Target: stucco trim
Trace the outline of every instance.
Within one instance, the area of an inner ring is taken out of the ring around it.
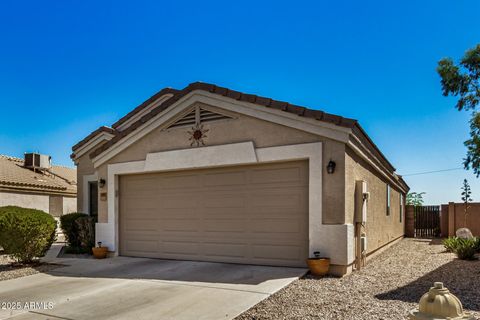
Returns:
[[[154,153],[149,153],[146,157],[144,171],[147,172],[161,171],[202,168],[217,166],[223,166],[245,164],[256,163],[257,159],[255,153],[254,143],[250,141],[243,143],[239,143],[192,149],[185,149]]]
[[[136,121],[140,119],[140,118],[154,109],[173,96],[173,93],[167,93],[162,96],[146,107],[126,120],[122,123],[115,127],[117,130],[121,131],[127,128]]]
[[[303,117],[275,109],[262,107],[256,104],[236,100],[200,90],[195,90],[184,96],[171,106],[151,119],[146,122],[139,128],[123,138],[114,145],[92,159],[95,168],[100,166],[119,153],[158,127],[165,126],[177,115],[196,103],[201,103],[252,117],[304,131],[345,143],[348,142],[352,129]]]
[[[114,136],[113,134],[106,132],[100,132],[100,133],[83,145],[81,146],[76,150],[75,150],[73,154],[74,156],[73,160],[75,160],[87,153],[91,150],[97,146],[102,142],[111,140]]]
[[[89,200],[90,200],[89,183],[89,182],[93,182],[98,180],[98,176],[95,172],[95,174],[89,175],[84,175],[83,178],[83,184],[82,189],[83,195],[82,212],[90,215]]]
[[[203,168],[258,163],[277,162],[299,160],[309,160],[309,252],[318,251],[331,258],[333,264],[347,265],[353,261],[353,226],[348,224],[340,225],[322,225],[322,142],[262,148],[254,148],[252,142],[160,152],[148,154],[146,160],[123,163],[109,164],[107,168],[108,200],[108,223],[96,223],[96,241],[101,241],[118,255],[119,232],[118,228],[119,214],[118,179],[120,175],[177,170],[191,168]],[[244,152],[248,154],[239,158],[233,163],[231,154],[227,150],[231,152],[235,151],[235,155]],[[205,155],[215,155],[209,160],[198,156],[199,152]],[[180,151],[183,158],[189,159],[182,161],[178,157]]]
[[[358,147],[350,141],[347,144],[353,151],[354,152],[363,159],[369,164],[378,172],[384,177],[391,183],[403,192],[406,193],[408,192],[399,182],[394,180],[387,172],[380,167],[367,155]]]

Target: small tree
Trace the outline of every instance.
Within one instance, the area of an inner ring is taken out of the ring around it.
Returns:
[[[451,58],[444,58],[438,62],[437,71],[441,78],[442,92],[444,96],[453,96],[458,98],[457,102],[455,107],[460,110],[472,111],[472,117],[470,121],[470,138],[463,143],[467,148],[467,155],[463,162],[466,169],[472,169],[478,178],[480,175],[480,116],[477,109],[480,103],[480,43],[473,48],[466,52],[457,65]]]
[[[461,192],[462,197],[461,198],[464,203],[464,222],[465,228],[467,225],[467,220],[468,210],[470,207],[470,205],[469,205],[473,200],[471,197],[471,189],[467,179],[464,179],[462,188],[462,194]]]
[[[424,202],[423,197],[423,195],[426,193],[424,192],[416,193],[418,192],[412,192],[407,194],[406,201],[407,205],[412,205],[416,207],[418,206],[422,206]]]

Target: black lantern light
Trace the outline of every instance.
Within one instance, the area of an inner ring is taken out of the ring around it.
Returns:
[[[99,178],[98,184],[99,182],[99,187],[102,188],[105,186],[106,182],[106,180],[102,178],[100,180]]]
[[[329,174],[333,174],[335,170],[336,164],[334,161],[330,160],[327,165],[327,173]]]

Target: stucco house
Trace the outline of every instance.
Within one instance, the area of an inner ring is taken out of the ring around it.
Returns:
[[[4,155],[0,155],[0,206],[7,206],[11,205],[42,210],[56,217],[58,217],[64,214],[76,211],[76,205],[77,201],[76,197],[77,191],[76,180],[77,178],[76,169],[62,166],[51,165],[49,156],[30,153],[26,153],[24,159]],[[47,161],[41,164],[35,159],[43,159],[44,157]]]
[[[77,166],[78,182],[78,210],[98,215],[95,237],[117,255],[282,266],[304,267],[306,258],[316,251],[331,258],[331,272],[339,275],[348,273],[367,256],[404,236],[404,200],[409,188],[393,167],[364,131],[357,121],[267,98],[239,92],[209,84],[196,82],[180,90],[167,88],[160,91],[109,127],[101,127],[74,146],[72,157]]]

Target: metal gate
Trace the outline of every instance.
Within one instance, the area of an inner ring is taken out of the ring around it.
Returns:
[[[438,237],[440,234],[440,206],[416,206],[414,209],[414,229],[415,237],[420,238],[427,238]]]

